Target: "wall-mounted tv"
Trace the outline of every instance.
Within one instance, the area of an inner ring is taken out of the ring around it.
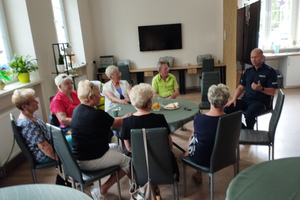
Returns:
[[[165,50],[182,49],[182,38],[181,25],[182,24],[179,23],[175,24],[168,24],[158,25],[140,26],[138,27],[139,41],[140,51],[152,51]]]

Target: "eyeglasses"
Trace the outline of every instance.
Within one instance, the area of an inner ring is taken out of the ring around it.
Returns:
[[[61,77],[64,79],[68,77],[68,76],[65,75]]]
[[[121,76],[121,72],[117,73],[112,75],[113,76]]]
[[[91,90],[94,88],[94,84],[91,82],[90,81],[90,86]]]

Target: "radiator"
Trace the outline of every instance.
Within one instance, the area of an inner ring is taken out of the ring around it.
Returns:
[[[10,118],[9,114],[12,113],[14,116],[16,121],[18,117],[20,113],[20,112],[16,107],[12,106],[10,107],[0,111],[0,167],[2,167],[8,157],[12,147],[14,139],[12,130],[11,125]],[[19,154],[21,151],[17,143],[16,142],[10,159],[10,160]],[[41,109],[40,109],[35,112],[36,115],[42,119],[42,113]],[[37,101],[40,102],[39,98],[36,98]]]

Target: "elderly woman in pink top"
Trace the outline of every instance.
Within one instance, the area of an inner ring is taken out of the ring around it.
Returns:
[[[57,86],[59,91],[57,93],[51,102],[50,107],[51,112],[58,118],[60,125],[60,127],[66,135],[71,134],[70,130],[70,126],[72,118],[73,111],[80,103],[80,101],[77,96],[77,91],[73,91],[73,88],[72,79],[69,75],[65,74],[59,74],[55,79],[55,83]]]

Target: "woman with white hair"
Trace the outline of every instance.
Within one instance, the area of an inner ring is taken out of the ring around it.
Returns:
[[[129,95],[131,90],[131,88],[129,84],[126,80],[121,80],[121,74],[118,69],[117,67],[112,65],[106,68],[105,72],[110,81],[104,84],[103,88],[103,92],[105,97],[105,111],[107,111],[114,107],[115,107],[119,104],[126,104],[130,103]]]
[[[179,172],[175,155],[173,153],[171,150],[173,147],[173,143],[170,130],[167,122],[163,114],[155,114],[150,112],[152,108],[152,99],[154,94],[154,90],[151,85],[145,83],[141,83],[134,86],[131,91],[130,95],[131,103],[138,110],[133,115],[123,120],[122,134],[121,135],[127,149],[127,150],[131,152],[130,133],[130,129],[154,128],[159,127],[165,127],[169,134],[168,136],[169,140],[169,144],[172,157],[172,162],[174,174],[176,172],[178,181],[179,181]],[[159,187],[155,186],[154,189],[155,195],[158,197],[156,198],[161,200]]]
[[[210,103],[210,109],[207,113],[198,115],[194,117],[194,129],[188,143],[188,148],[185,154],[190,156],[191,160],[197,164],[202,165],[208,167],[210,166],[210,160],[215,141],[216,131],[218,125],[219,117],[225,115],[223,109],[227,102],[230,95],[229,90],[227,86],[223,84],[219,84],[217,85],[213,85],[209,87],[208,94],[208,99]],[[199,170],[193,175],[193,179],[198,183],[202,183],[202,174]]]
[[[72,152],[79,166],[82,170],[91,171],[99,170],[105,168],[116,165],[120,165],[119,176],[121,178],[127,174],[130,178],[130,163],[131,159],[122,153],[119,148],[118,145],[109,143],[108,139],[111,127],[121,127],[123,122],[123,118],[131,115],[131,112],[123,117],[117,117],[113,118],[109,114],[102,110],[94,108],[100,103],[101,95],[98,86],[92,83],[88,80],[81,80],[78,85],[78,96],[81,102],[81,104],[74,109],[73,116],[71,123],[72,135]],[[109,188],[116,182],[116,177],[113,173],[108,180],[100,187],[92,188],[91,193],[94,199],[106,199],[105,196]]]
[[[80,102],[77,96],[77,92],[73,90],[72,78],[69,75],[65,74],[59,74],[55,79],[55,83],[58,89],[57,93],[51,102],[50,107],[51,112],[58,118],[60,125],[60,127],[66,135],[67,135],[71,134],[70,130],[70,126],[72,118],[73,111],[80,103]]]
[[[42,163],[46,163],[54,160],[58,160],[57,156],[54,152],[52,146],[52,141],[47,130],[45,122],[33,113],[38,109],[38,102],[35,98],[35,91],[30,88],[24,88],[15,90],[12,96],[12,101],[15,106],[20,110],[20,114],[17,121],[17,125],[22,128],[22,135],[25,139],[31,153],[34,157],[37,162]]]

